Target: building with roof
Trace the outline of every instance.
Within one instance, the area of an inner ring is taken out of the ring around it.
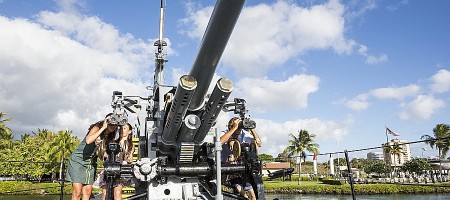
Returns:
[[[368,153],[367,154],[367,159],[374,160],[379,160],[383,161],[384,160],[384,156],[383,152],[370,152]]]
[[[291,167],[289,162],[266,162],[268,163],[264,163],[262,167],[262,173],[263,175],[267,175],[270,173],[268,172],[273,172],[279,170],[286,169],[284,168],[289,168]]]

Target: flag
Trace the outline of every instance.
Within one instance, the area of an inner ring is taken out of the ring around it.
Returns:
[[[397,133],[392,131],[388,128],[386,126],[386,131],[387,133],[392,135],[395,136],[399,136],[401,135]]]

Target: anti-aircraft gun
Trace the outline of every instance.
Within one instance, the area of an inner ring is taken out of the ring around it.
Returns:
[[[137,134],[139,138],[139,160],[133,165],[112,165],[110,174],[114,177],[107,180],[113,181],[120,174],[128,174],[132,173],[136,180],[135,184],[136,194],[126,199],[220,199],[239,199],[236,195],[221,192],[221,175],[235,173],[245,174],[253,186],[258,199],[264,199],[264,190],[261,178],[261,165],[255,153],[243,151],[243,164],[235,165],[221,164],[220,152],[222,147],[217,130],[212,134],[216,119],[221,111],[230,111],[229,106],[224,106],[233,89],[231,80],[224,78],[219,79],[205,103],[205,97],[216,68],[243,7],[245,0],[218,0],[216,4],[204,35],[196,58],[189,74],[181,77],[177,87],[164,85],[163,73],[165,61],[163,49],[167,45],[162,36],[163,30],[164,12],[163,1],[161,0],[159,38],[154,44],[157,48],[155,63],[154,85],[150,88],[153,93],[147,97],[126,96],[119,92],[114,92],[112,104],[114,111],[112,118],[118,124],[125,124],[129,114],[137,116],[135,125]],[[246,105],[239,102],[235,105]]]

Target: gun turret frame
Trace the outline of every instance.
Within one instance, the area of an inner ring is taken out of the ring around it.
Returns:
[[[251,151],[244,152],[242,156],[244,163],[237,165],[221,165],[220,158],[221,145],[216,130],[215,141],[206,135],[212,135],[212,130],[221,111],[233,111],[241,116],[243,128],[254,128],[257,124],[247,116],[247,110],[244,99],[235,99],[234,105],[227,103],[228,98],[233,90],[233,84],[230,79],[222,78],[217,82],[214,89],[205,103],[206,93],[210,85],[216,68],[230,37],[244,4],[245,0],[218,0],[216,4],[207,27],[197,55],[189,74],[181,77],[177,87],[164,85],[163,74],[164,65],[167,61],[164,57],[164,48],[167,44],[163,39],[162,34],[164,10],[162,0],[160,10],[160,26],[159,39],[154,43],[157,48],[155,66],[154,85],[147,87],[152,89],[148,97],[127,96],[115,90],[112,100],[113,114],[109,123],[124,125],[131,122],[128,118],[136,115],[136,135],[139,139],[139,159],[132,165],[123,165],[113,161],[106,163],[105,167],[108,171],[108,181],[113,181],[122,175],[132,175],[136,180],[135,186],[136,192],[132,199],[210,199],[222,197],[220,175],[236,173],[245,174],[254,187],[258,199],[264,199],[264,190],[262,185],[260,163],[255,153]],[[110,152],[116,152],[113,146]]]

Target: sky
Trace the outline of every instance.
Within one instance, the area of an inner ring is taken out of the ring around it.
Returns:
[[[439,123],[449,124],[450,78],[450,24],[449,1],[367,0],[315,0],[303,1],[295,0],[263,1],[255,0],[246,2],[225,51],[215,72],[214,80],[224,77],[233,80],[234,89],[229,101],[236,97],[246,99],[250,115],[257,123],[257,130],[264,144],[258,152],[276,156],[288,145],[289,133],[296,135],[302,129],[315,134],[320,153],[324,153],[380,146],[386,139],[385,126],[401,135],[397,139],[416,141],[424,134],[433,134],[432,129]],[[0,110],[13,120],[5,124],[12,129],[17,139],[22,134],[35,132],[39,129],[60,130],[72,130],[75,136],[84,137],[90,124],[103,118],[111,110],[112,91],[121,91],[126,95],[150,96],[151,92],[145,88],[153,83],[155,41],[158,37],[159,17],[159,1],[136,0],[132,1],[82,0],[0,0]],[[165,83],[176,86],[178,78],[190,71],[215,2],[198,0],[182,1],[167,0],[165,12],[164,40],[169,44],[166,48]],[[421,143],[411,147],[413,156],[435,156],[438,152]],[[230,113],[219,115],[218,124],[220,129],[225,129]],[[366,158],[367,150],[349,154],[354,158]],[[318,160],[326,160],[328,156],[321,156]]]

